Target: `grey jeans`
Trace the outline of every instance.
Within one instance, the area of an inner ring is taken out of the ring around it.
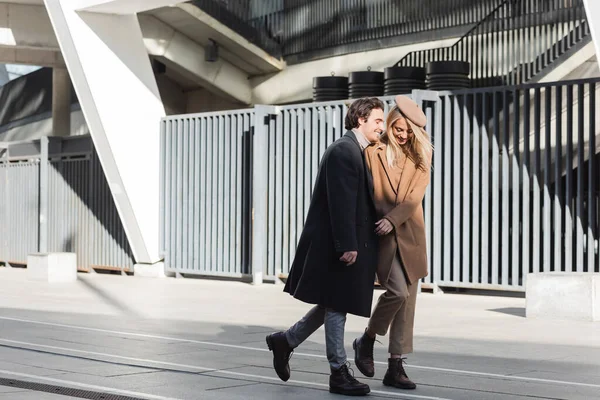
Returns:
[[[320,306],[315,306],[300,320],[285,332],[288,343],[292,348],[296,348],[318,329],[324,324],[325,325],[326,345],[326,352],[331,368],[338,369],[346,364],[346,353],[344,347],[344,333],[346,318],[346,313],[342,313]]]

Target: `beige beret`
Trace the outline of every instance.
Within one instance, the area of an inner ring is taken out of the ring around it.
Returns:
[[[414,101],[408,97],[403,95],[399,95],[395,97],[395,102],[398,108],[402,114],[414,124],[422,128],[426,125],[427,119],[424,113]]]

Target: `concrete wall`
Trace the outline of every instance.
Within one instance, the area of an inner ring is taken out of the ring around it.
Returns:
[[[18,141],[27,140],[35,140],[45,136],[53,136],[53,122],[51,113],[44,113],[31,118],[26,119],[13,124],[0,127],[0,142]],[[68,135],[61,134],[60,136],[76,136],[89,134],[89,130],[82,111],[77,104],[72,109],[70,121],[70,131]]]

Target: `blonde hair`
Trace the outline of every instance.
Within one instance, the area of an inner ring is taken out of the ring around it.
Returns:
[[[431,167],[431,162],[433,150],[433,146],[427,132],[413,123],[404,115],[400,111],[396,105],[390,111],[387,117],[386,130],[379,140],[387,145],[386,154],[389,166],[392,167],[396,166],[403,152],[414,162],[417,169],[426,170]],[[400,119],[405,119],[409,128],[412,129],[413,133],[406,145],[402,146],[398,144],[393,133],[393,125]]]

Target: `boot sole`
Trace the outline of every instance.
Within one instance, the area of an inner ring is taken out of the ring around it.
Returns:
[[[333,394],[337,394],[349,396],[364,396],[370,393],[370,388],[367,388],[363,390],[359,391],[346,391],[342,389],[334,388],[329,387],[329,392]]]
[[[276,367],[275,366],[275,357],[273,357],[273,367],[277,375],[282,381],[287,382],[287,380],[290,378],[284,379],[287,377],[282,377],[277,371]],[[267,336],[266,338],[266,342],[268,347],[270,351],[273,351],[273,345],[272,340],[270,336]]]
[[[363,375],[370,378],[374,377],[374,372],[373,370],[373,374],[369,374],[364,371],[361,367],[358,361],[357,345],[356,344],[357,339],[356,338],[353,342],[352,346],[355,353],[355,364],[356,366]]]
[[[406,386],[399,385],[395,383],[390,383],[389,381],[385,381],[384,379],[383,384],[384,386],[393,387],[398,389],[407,390],[414,390],[416,389],[416,385],[408,387]]]

